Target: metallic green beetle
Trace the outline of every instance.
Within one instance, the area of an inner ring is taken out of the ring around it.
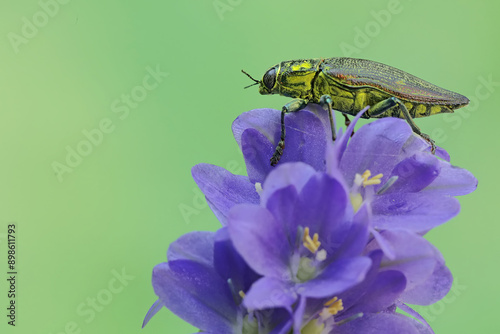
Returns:
[[[285,114],[303,109],[309,103],[315,103],[320,104],[328,108],[333,137],[335,141],[335,132],[333,128],[332,108],[342,112],[348,122],[346,114],[355,115],[365,107],[371,106],[362,118],[371,118],[392,117],[405,118],[415,133],[421,136],[430,143],[434,154],[435,148],[434,141],[420,130],[412,119],[440,113],[450,113],[459,108],[467,105],[470,101],[466,97],[454,92],[439,87],[410,74],[393,67],[369,60],[340,57],[338,58],[325,58],[284,61],[270,68],[264,75],[262,80],[256,80],[246,73],[255,83],[244,88],[259,84],[259,93],[263,95],[276,94],[294,98],[282,108],[281,119],[281,138],[271,159],[271,165],[275,166],[280,159],[284,149],[285,131]]]

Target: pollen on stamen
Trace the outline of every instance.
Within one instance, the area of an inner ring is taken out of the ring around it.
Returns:
[[[326,306],[325,307],[321,313],[321,317],[324,319],[329,318],[327,317],[333,316],[337,314],[341,311],[344,310],[343,303],[342,299],[337,299],[339,298],[335,297],[330,300],[324,304]]]
[[[361,176],[363,186],[365,187],[369,185],[376,185],[381,183],[381,179],[384,175],[380,173],[370,178],[371,174],[371,170],[366,170]],[[356,174],[355,179],[355,184],[357,180],[358,182],[357,184],[361,183],[358,176],[360,174]]]
[[[245,298],[246,295],[241,289],[238,293],[239,295],[242,299]]]
[[[305,227],[304,231],[303,242],[303,246],[309,250],[313,254],[317,252],[321,244],[321,242],[319,242],[319,237],[318,233],[313,234],[315,235],[311,239],[309,232],[310,232],[309,227]]]

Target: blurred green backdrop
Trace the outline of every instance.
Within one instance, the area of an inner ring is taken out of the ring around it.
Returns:
[[[193,329],[164,308],[143,330],[139,329],[144,316],[155,298],[150,282],[152,266],[165,260],[168,244],[184,233],[195,230],[215,230],[220,225],[205,204],[191,178],[190,168],[201,161],[216,164],[241,174],[245,172],[243,160],[232,137],[230,125],[240,113],[254,108],[269,107],[280,108],[288,98],[259,96],[256,88],[241,89],[252,82],[240,72],[242,68],[258,78],[272,65],[286,59],[345,56],[371,59],[392,65],[473,99],[472,105],[451,115],[419,119],[417,123],[451,154],[453,164],[469,169],[480,179],[478,191],[462,199],[462,214],[427,236],[441,249],[456,279],[454,289],[445,300],[423,311],[437,333],[493,333],[500,329],[497,321],[499,229],[492,209],[497,205],[498,137],[500,77],[498,32],[500,4],[492,1],[413,1],[409,0],[361,1],[264,1],[236,0],[136,1],[2,0],[0,7],[0,151],[0,213],[1,268],[6,272],[6,225],[14,221],[18,226],[18,275],[17,328],[6,325],[7,287],[4,277],[0,286],[1,331],[24,333],[192,333]]]

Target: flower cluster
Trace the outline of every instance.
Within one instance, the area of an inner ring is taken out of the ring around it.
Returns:
[[[287,147],[278,167],[271,167],[269,161],[279,137],[279,111],[268,109],[252,110],[238,117],[233,124],[233,133],[245,159],[248,176],[234,175],[220,167],[204,164],[196,165],[192,171],[194,179],[204,194],[210,207],[224,227],[215,232],[194,232],[183,236],[170,245],[167,261],[154,267],[152,282],[158,299],[144,319],[144,325],[164,306],[203,332],[217,334],[233,333],[244,334],[403,333],[433,333],[432,328],[406,304],[429,305],[444,298],[454,280],[439,251],[422,236],[459,213],[460,205],[455,196],[468,194],[477,188],[477,181],[469,171],[450,165],[447,151],[440,149],[433,155],[427,142],[415,135],[405,121],[391,118],[381,119],[365,125],[352,135],[359,114],[343,133],[339,129],[336,142],[331,143],[331,131],[326,113],[313,105],[309,109],[287,116]],[[403,316],[398,308],[414,317]]]

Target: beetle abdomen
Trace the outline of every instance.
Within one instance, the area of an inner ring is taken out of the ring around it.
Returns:
[[[339,57],[341,58],[331,58],[325,59],[321,66],[321,70],[327,75],[341,84],[354,88],[367,87],[375,88],[406,101],[429,105],[443,105],[452,110],[466,105],[470,102],[465,96],[442,88],[396,68],[380,63],[363,59],[347,58]],[[431,114],[438,113],[431,110]]]

